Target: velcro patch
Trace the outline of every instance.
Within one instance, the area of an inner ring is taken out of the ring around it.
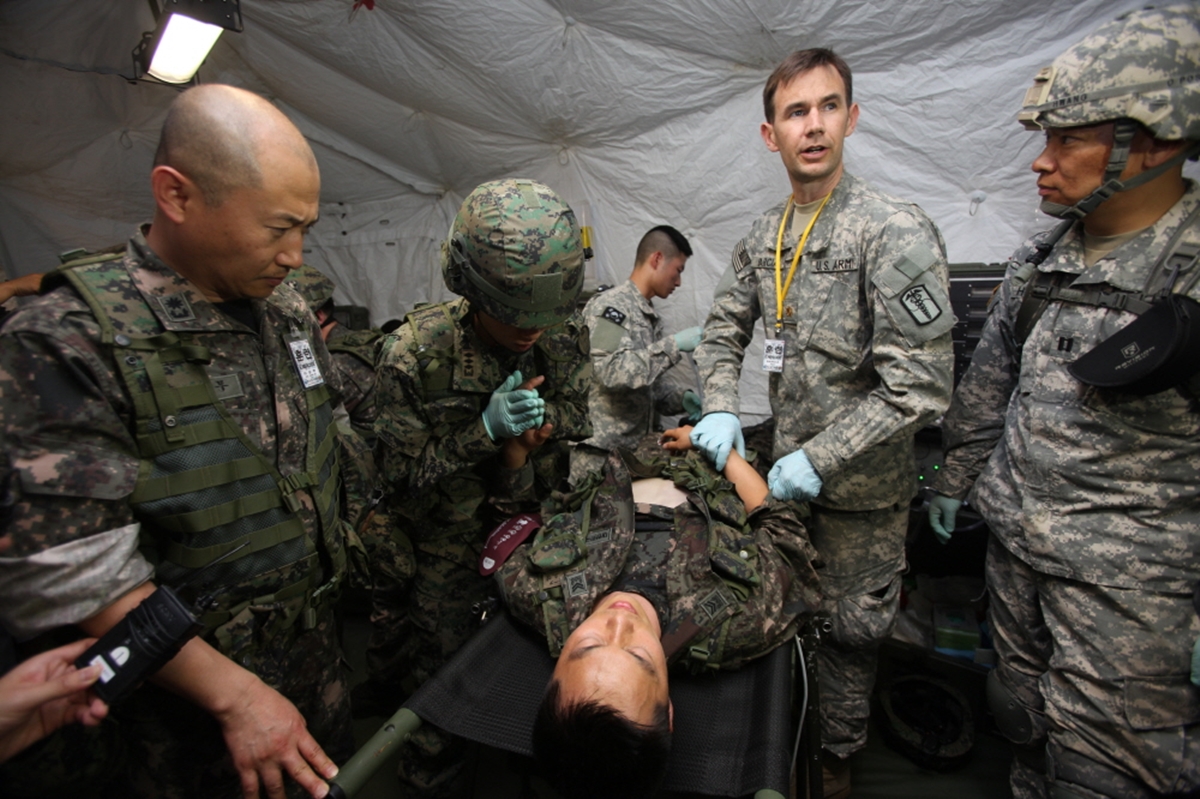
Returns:
[[[531,534],[543,525],[539,514],[522,513],[508,519],[496,527],[489,535],[485,543],[479,562],[480,575],[487,576],[493,573],[505,563],[515,548],[527,539]]]
[[[223,400],[244,396],[245,393],[241,385],[239,372],[225,375],[214,375],[210,379],[214,392],[218,399]]]
[[[715,589],[698,602],[696,617],[706,613],[709,621],[716,619],[721,612],[731,604],[729,598],[719,589]]]
[[[747,251],[744,240],[740,240],[735,247],[732,258],[732,265],[736,273],[739,275],[751,265],[751,259]]]
[[[931,294],[924,284],[919,284],[906,290],[900,298],[903,305],[918,325],[927,325],[941,317],[943,310],[933,298]]]
[[[613,531],[611,527],[603,527],[596,529],[590,530],[585,540],[586,545],[590,547],[605,543],[607,543],[612,540],[612,535]]]
[[[569,597],[585,596],[588,592],[588,583],[586,575],[583,571],[579,571],[565,576],[565,593]]]
[[[626,318],[626,315],[614,307],[610,306],[605,308],[602,317],[622,326]]]
[[[159,304],[165,316],[170,320],[176,322],[191,321],[196,319],[195,314],[185,293],[178,293],[155,297]]]
[[[845,272],[857,271],[858,267],[858,261],[852,257],[845,258],[821,259],[813,259],[809,264],[811,271],[818,273]]]

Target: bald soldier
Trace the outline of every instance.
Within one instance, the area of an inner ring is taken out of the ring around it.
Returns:
[[[128,746],[128,794],[154,796],[284,796],[285,792],[325,796],[338,759],[352,751],[348,701],[331,603],[345,570],[332,418],[338,397],[317,323],[298,293],[281,283],[300,264],[303,236],[317,218],[320,181],[316,160],[302,135],[284,115],[257,95],[230,87],[208,84],[182,93],[169,108],[152,171],[153,221],[136,231],[122,254],[66,265],[45,281],[42,296],[13,315],[0,333],[0,389],[4,442],[20,478],[10,549],[0,561],[0,621],[20,638],[35,639],[70,630],[100,637],[161,584],[178,585],[195,574],[184,601],[212,595],[201,633],[113,712],[108,732]]]

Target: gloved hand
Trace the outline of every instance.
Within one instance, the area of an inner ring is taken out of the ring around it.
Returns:
[[[956,514],[964,502],[937,493],[930,499],[929,514],[929,522],[934,533],[942,544],[948,543],[956,525]]]
[[[745,444],[739,418],[735,414],[727,412],[716,412],[703,416],[693,429],[690,436],[691,444],[703,452],[714,464],[718,471],[723,471],[730,451],[735,447],[740,455],[745,456]]]
[[[703,327],[697,326],[676,332],[673,336],[679,350],[683,352],[690,352],[696,349],[702,339]]]
[[[489,436],[493,441],[515,437],[524,431],[542,425],[545,403],[534,389],[515,389],[521,383],[522,377],[519,370],[511,374],[493,393],[482,415],[482,419]]]
[[[687,415],[690,422],[694,424],[700,420],[702,415],[702,402],[698,394],[690,389],[686,390],[682,398],[682,404],[684,411]]]
[[[776,461],[768,475],[768,486],[776,499],[805,502],[816,498],[820,493],[822,481],[803,450],[798,450]]]
[[[1200,638],[1198,638],[1195,643],[1192,651],[1190,679],[1193,684],[1200,687]]]

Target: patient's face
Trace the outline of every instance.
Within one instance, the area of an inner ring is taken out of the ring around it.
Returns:
[[[631,721],[644,725],[652,724],[655,708],[668,700],[667,659],[660,642],[661,628],[653,606],[644,598],[633,593],[614,592],[602,598],[585,621],[567,638],[553,675],[560,681],[563,699],[568,702],[592,700],[612,708]]]

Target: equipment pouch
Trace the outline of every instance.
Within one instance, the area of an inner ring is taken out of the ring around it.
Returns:
[[[1200,302],[1174,292],[1157,301],[1134,321],[1068,365],[1069,372],[1084,384],[1145,396],[1161,392],[1187,381],[1200,370]]]

